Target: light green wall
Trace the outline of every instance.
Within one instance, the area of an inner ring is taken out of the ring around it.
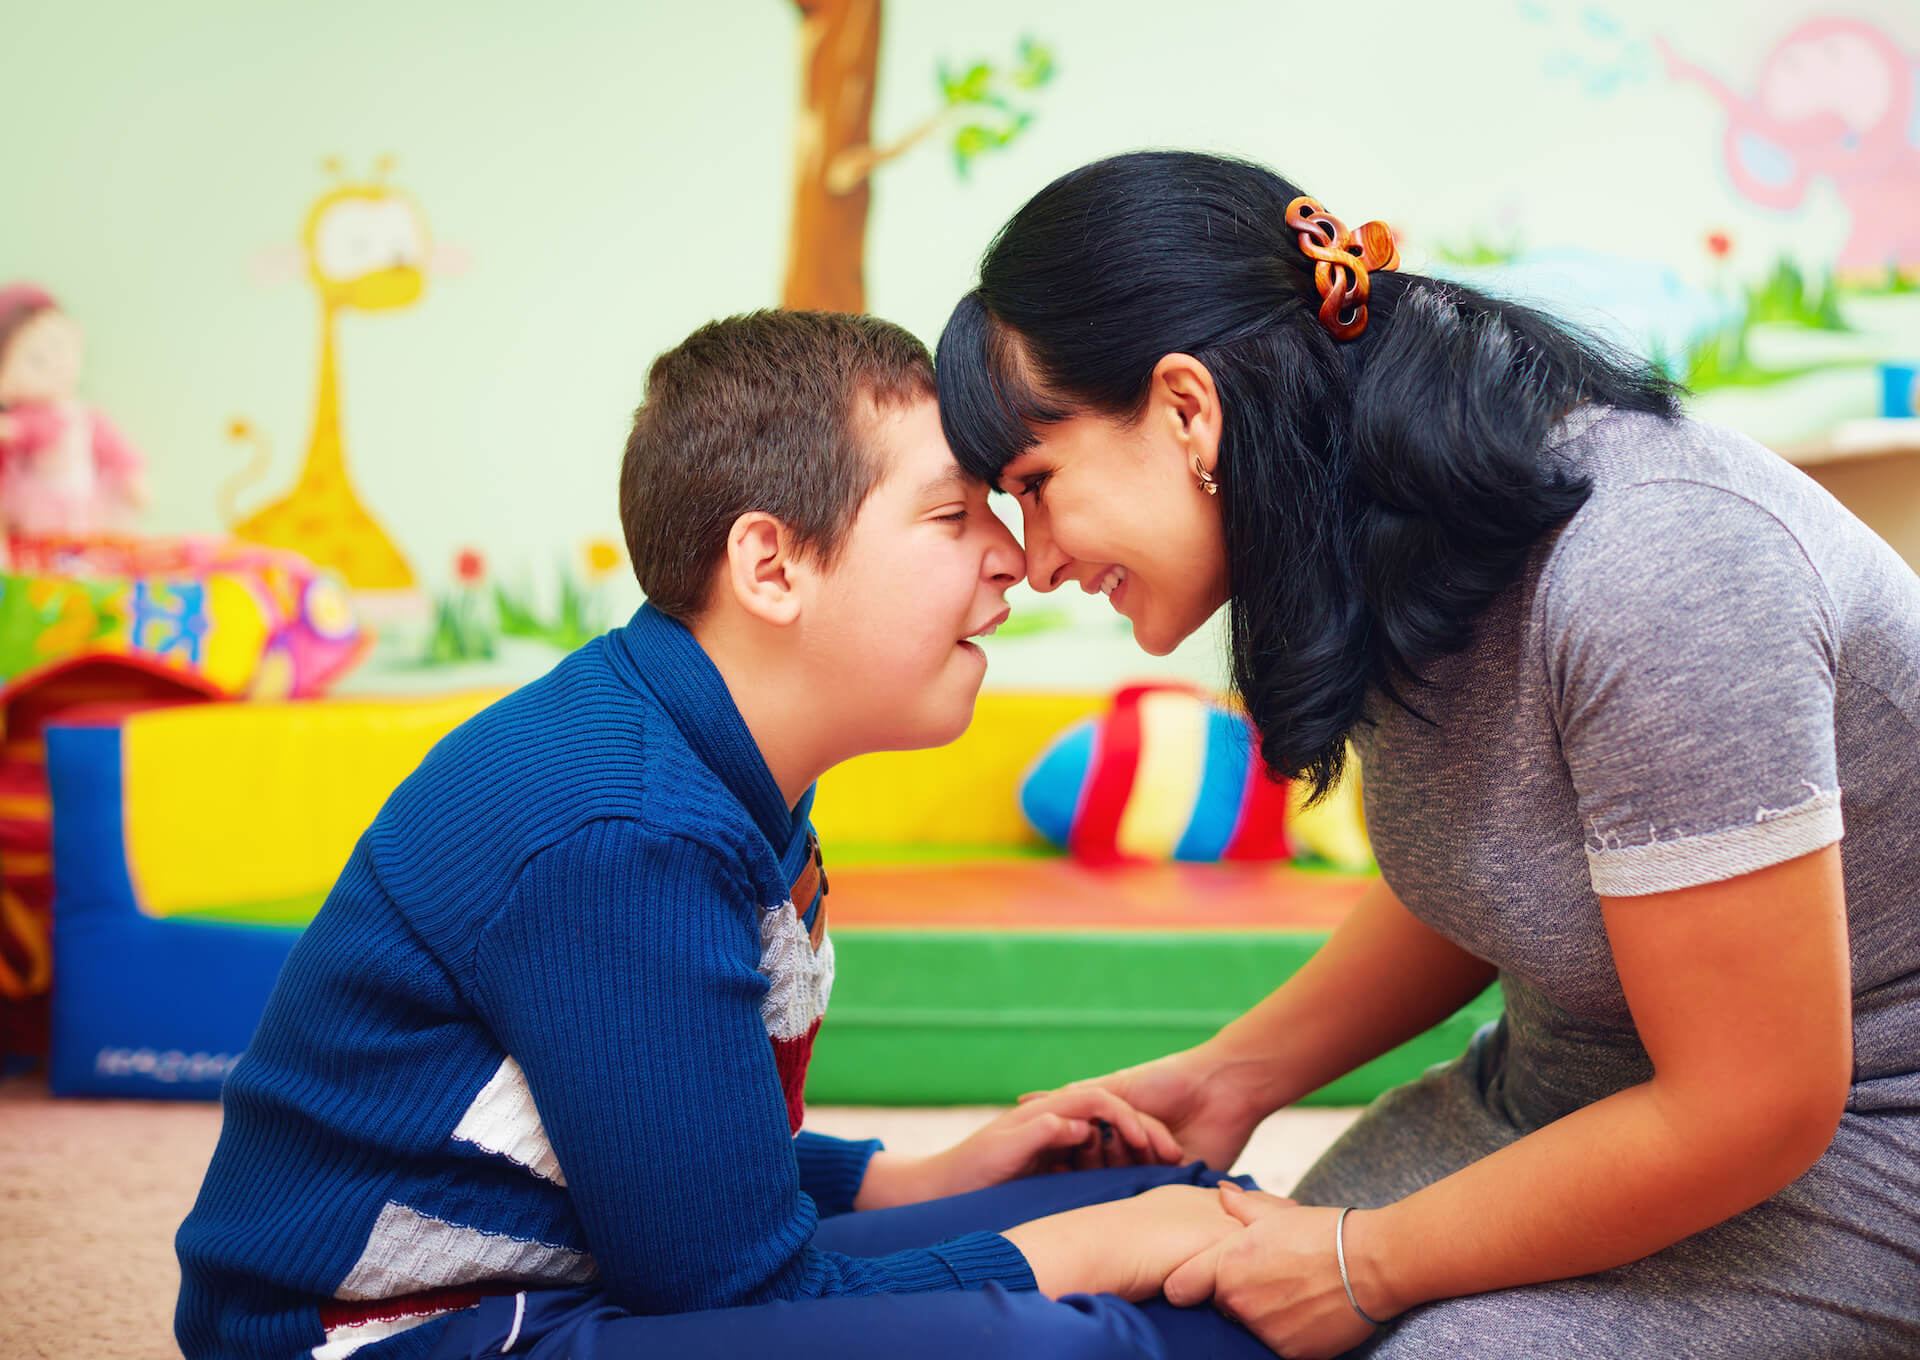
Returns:
[[[418,0],[291,5],[218,0],[67,0],[15,8],[0,109],[8,150],[0,274],[45,282],[91,333],[86,391],[150,456],[154,531],[214,531],[216,488],[243,460],[222,434],[231,416],[247,415],[275,440],[277,465],[245,505],[285,487],[304,444],[314,379],[315,308],[305,284],[256,281],[249,261],[293,239],[332,153],[358,173],[387,151],[442,242],[471,256],[464,275],[434,278],[414,309],[344,320],[342,355],[348,456],[363,495],[431,583],[443,582],[458,545],[479,544],[502,571],[541,570],[591,536],[618,537],[612,489],[620,439],[649,358],[705,318],[777,301],[799,69],[796,16],[779,0],[531,5]],[[960,180],[943,149],[927,146],[878,173],[867,257],[870,307],[933,339],[994,229],[1032,192],[1062,170],[1117,149],[1168,144],[1240,152],[1280,167],[1350,221],[1382,216],[1404,232],[1414,269],[1440,244],[1512,232],[1530,245],[1573,245],[1670,265],[1685,285],[1708,290],[1789,252],[1815,269],[1838,250],[1848,219],[1827,185],[1796,214],[1767,213],[1738,198],[1719,167],[1722,123],[1700,91],[1671,82],[1643,50],[1658,35],[1742,89],[1805,8],[1750,0],[1626,0],[1603,7],[1514,0],[1379,0],[1365,7],[1190,0],[1183,5],[893,1],[887,13],[875,131],[897,134],[932,107],[936,63],[1005,55],[1024,32],[1051,42],[1060,66],[1025,137]],[[1004,646],[998,682],[1148,669],[1097,611],[1076,631]],[[1864,369],[1812,403],[1731,408],[1758,423],[1815,425],[1867,399]],[[1920,11],[1908,0],[1849,6],[1920,52]],[[1218,638],[1198,638],[1172,667],[1217,675]],[[1734,235],[1737,253],[1719,271],[1700,243],[1716,227]],[[1625,76],[1611,94],[1584,83],[1611,61]]]

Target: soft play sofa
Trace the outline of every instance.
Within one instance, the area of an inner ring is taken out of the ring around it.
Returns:
[[[1091,870],[1046,849],[1021,817],[1015,794],[1021,774],[1061,728],[1101,709],[1102,696],[986,694],[968,735],[943,750],[866,756],[824,779],[814,811],[830,876],[838,975],[807,1091],[815,1103],[942,1104],[1009,1101],[1020,1093],[1196,1043],[1279,983],[1303,962],[1367,884],[1367,876],[1288,865],[1159,865]],[[430,699],[211,704],[146,711],[76,710],[47,731],[55,887],[51,1085],[58,1094],[210,1098],[251,1034],[284,956],[384,798],[444,733],[497,696],[476,694]],[[1499,1011],[1491,992],[1435,1030],[1318,1094],[1323,1103],[1357,1103],[1459,1051],[1474,1027]]]

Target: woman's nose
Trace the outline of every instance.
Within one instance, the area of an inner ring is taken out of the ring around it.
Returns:
[[[1023,519],[1025,546],[1025,563],[1028,582],[1036,592],[1047,593],[1058,587],[1060,570],[1071,560],[1058,547],[1049,533],[1043,517],[1023,506]]]

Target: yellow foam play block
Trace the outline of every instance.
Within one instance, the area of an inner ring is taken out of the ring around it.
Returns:
[[[431,699],[212,704],[181,707],[134,715],[124,723],[122,745],[126,854],[136,898],[145,914],[158,917],[325,892],[383,802],[442,736],[500,696],[485,691]]]
[[[956,846],[1041,846],[1045,843],[1024,818],[1017,799],[1021,778],[1042,750],[1071,724],[1104,711],[1110,697],[1100,693],[982,693],[970,728],[951,745],[931,750],[874,753],[846,762],[821,778],[812,818],[823,844],[851,842],[873,845]]]

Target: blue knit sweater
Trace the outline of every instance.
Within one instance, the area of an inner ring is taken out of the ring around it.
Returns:
[[[684,627],[646,606],[632,620],[449,734],[388,800],[288,960],[255,1038],[224,1086],[224,1129],[197,1202],[176,1239],[183,1276],[175,1330],[187,1357],[413,1357],[430,1351],[449,1314],[487,1293],[596,1283],[618,1307],[651,1314],[804,1297],[1035,1285],[1023,1256],[999,1234],[981,1234],[869,1260],[812,1248],[817,1215],[848,1210],[876,1145],[792,1133],[775,1051],[810,1036],[831,979],[831,942],[808,936],[819,907],[790,900],[810,860],[809,798],[790,812],[717,671]]]

